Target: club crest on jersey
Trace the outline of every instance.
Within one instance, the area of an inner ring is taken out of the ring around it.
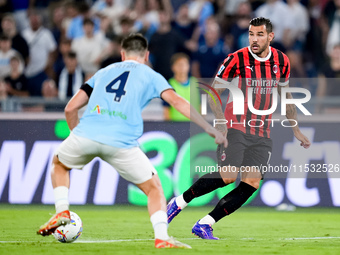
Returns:
[[[274,65],[273,68],[273,72],[276,74],[278,72],[278,68],[277,65]]]
[[[226,155],[224,151],[221,156],[221,161],[225,161],[226,159]]]

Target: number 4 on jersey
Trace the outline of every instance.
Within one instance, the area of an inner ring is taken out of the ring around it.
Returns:
[[[115,93],[114,101],[119,102],[120,102],[122,95],[123,97],[126,93],[126,91],[124,90],[128,77],[130,73],[129,71],[126,71],[116,78],[109,83],[106,87],[106,92],[111,93]],[[118,82],[119,82],[119,85],[117,89],[112,87]]]

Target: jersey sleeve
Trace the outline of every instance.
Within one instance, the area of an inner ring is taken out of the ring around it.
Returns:
[[[280,78],[279,85],[281,86],[285,86],[289,83],[290,73],[290,62],[287,56],[285,56],[284,59],[284,66],[283,66]]]
[[[225,80],[229,82],[231,82],[237,75],[236,70],[237,72],[237,62],[235,58],[235,56],[230,54],[225,60],[223,64],[221,66],[216,76],[218,78],[224,79]]]
[[[87,84],[92,88],[94,88],[95,82],[95,78],[96,74],[94,75],[84,83]]]
[[[170,89],[173,89],[164,77],[158,73],[155,73],[153,78],[153,82],[154,90],[153,97],[157,97],[160,98],[163,91]]]

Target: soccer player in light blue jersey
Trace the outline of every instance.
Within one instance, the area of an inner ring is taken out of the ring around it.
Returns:
[[[215,138],[215,143],[227,145],[226,138],[202,118],[197,111],[190,107],[189,103],[177,94],[162,76],[154,71],[145,64],[149,55],[147,41],[141,34],[132,34],[123,40],[121,53],[123,62],[113,64],[99,71],[83,85],[74,97],[70,100],[65,109],[66,120],[69,127],[72,131],[70,135],[60,146],[57,150],[53,160],[53,166],[51,174],[55,200],[56,214],[45,224],[41,226],[37,233],[44,236],[52,234],[58,226],[70,223],[70,218],[68,194],[70,181],[69,172],[72,168],[81,169],[95,157],[99,157],[113,166],[122,177],[138,186],[148,196],[148,208],[155,235],[155,248],[189,248],[191,247],[168,236],[167,226],[166,202],[157,172],[145,154],[139,148],[137,140],[143,133],[143,127],[142,110],[152,98],[161,97],[180,112],[203,128],[209,135]],[[87,108],[79,122],[78,111],[87,104]]]

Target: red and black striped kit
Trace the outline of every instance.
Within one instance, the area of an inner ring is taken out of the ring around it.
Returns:
[[[248,90],[252,89],[252,103],[255,109],[260,110],[267,110],[271,108],[272,104],[272,88],[277,87],[279,83],[282,87],[288,84],[290,73],[290,65],[288,57],[280,51],[274,48],[270,47],[268,57],[261,58],[251,52],[250,47],[245,47],[229,55],[223,63],[217,76],[228,82],[238,79],[238,86],[242,91],[245,99],[244,104],[245,113],[241,115],[233,115],[233,102],[232,97],[229,93],[229,95],[224,115],[227,121],[228,128],[236,129],[248,134],[264,137],[270,137],[270,127],[272,124],[271,119],[272,115],[254,115],[248,108]]]

